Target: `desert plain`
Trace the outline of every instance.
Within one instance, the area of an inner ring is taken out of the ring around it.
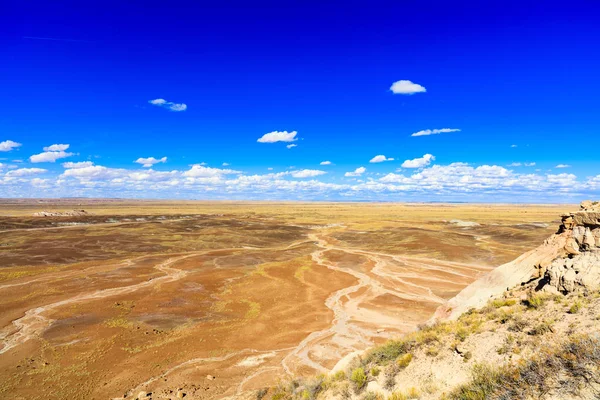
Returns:
[[[287,377],[327,372],[348,355],[413,330],[429,319],[437,307],[488,271],[539,245],[558,226],[559,215],[570,207],[554,205],[222,202],[93,200],[74,199],[68,200],[0,200],[0,399],[130,399],[145,391],[152,399],[175,398],[178,391],[190,399],[255,398],[256,391]],[[83,209],[82,215],[42,217],[33,215],[41,211],[65,212]]]

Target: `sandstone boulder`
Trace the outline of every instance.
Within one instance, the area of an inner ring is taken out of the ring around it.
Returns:
[[[600,201],[596,201],[586,200],[581,202],[580,207],[581,211],[600,211]]]
[[[580,254],[578,242],[575,239],[571,237],[566,240],[566,243],[564,248],[567,253],[572,255],[576,255]]]
[[[597,291],[600,287],[600,252],[584,252],[571,258],[558,258],[547,268],[544,279],[548,285],[563,293],[570,293],[580,291]]]

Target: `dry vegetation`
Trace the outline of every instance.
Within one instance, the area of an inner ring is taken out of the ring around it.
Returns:
[[[530,289],[519,289],[507,292],[504,298],[490,301],[486,307],[466,313],[456,321],[421,327],[419,331],[375,347],[359,356],[345,370],[304,381],[300,380],[261,391],[264,397],[271,394],[273,399],[442,399],[451,400],[596,398],[600,389],[600,313],[600,293],[560,295],[546,295],[533,292],[530,285]]]
[[[525,248],[534,247],[553,231],[550,227],[560,208],[550,206],[267,203],[146,202],[65,200],[60,202],[12,201],[0,204],[0,397],[15,399],[84,399],[131,398],[139,391],[154,392],[155,398],[172,397],[182,388],[190,399],[256,396],[258,388],[270,386],[287,375],[310,376],[330,369],[345,355],[415,330],[443,300],[450,298],[492,266],[517,256]],[[372,378],[389,379],[388,366],[374,361],[360,366],[367,380],[360,393],[368,393]],[[66,211],[84,207],[91,215],[72,217],[31,217],[37,210]],[[339,374],[322,380],[352,391],[356,384]],[[586,312],[585,300],[570,303],[567,315],[576,318]],[[406,372],[423,356],[416,353],[393,365]],[[431,342],[421,350],[433,357],[446,351],[443,345]],[[300,392],[305,399],[320,391],[318,379]],[[478,222],[478,226],[464,227],[448,221],[455,219]],[[271,387],[263,396],[277,398],[279,392]],[[408,387],[395,396],[414,396]],[[458,330],[453,333],[457,341],[465,334]]]

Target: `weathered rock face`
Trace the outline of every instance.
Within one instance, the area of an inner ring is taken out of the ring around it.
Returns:
[[[565,250],[568,256],[555,259],[547,268],[544,275],[545,290],[556,290],[563,293],[596,290],[600,287],[600,202],[584,201],[580,207],[580,211],[562,216],[561,234],[567,235]]]
[[[587,291],[599,289],[600,283],[600,252],[585,252],[571,258],[560,258],[555,260],[548,268],[545,275],[545,280],[548,286],[547,290],[551,288],[563,293],[569,293],[577,291]]]

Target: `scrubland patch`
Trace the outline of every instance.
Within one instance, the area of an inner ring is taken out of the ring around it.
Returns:
[[[432,399],[474,400],[520,398],[543,398],[549,393],[557,398],[591,392],[600,387],[600,337],[596,336],[600,329],[600,321],[592,311],[600,306],[599,294],[557,296],[537,293],[523,289],[507,293],[505,298],[493,300],[479,310],[470,310],[456,320],[423,327],[418,331],[374,347],[355,360],[353,369],[327,377],[318,398],[329,399],[331,395],[349,399],[382,398],[394,400],[415,398]],[[382,391],[372,391],[370,381],[376,381]],[[340,395],[340,388],[345,388],[349,384],[352,390]],[[296,399],[294,393],[287,393],[286,399]]]

